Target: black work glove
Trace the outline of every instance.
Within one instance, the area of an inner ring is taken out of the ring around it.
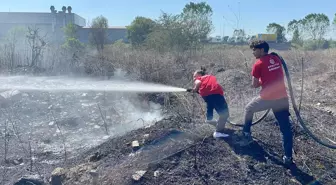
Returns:
[[[199,92],[197,91],[192,90],[194,89],[187,89],[187,92],[190,92],[199,94]]]

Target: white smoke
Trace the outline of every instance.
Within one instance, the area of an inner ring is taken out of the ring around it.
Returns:
[[[23,136],[33,138],[37,143],[34,147],[34,151],[43,153],[50,152],[56,155],[63,155],[64,151],[64,142],[69,156],[74,156],[82,151],[98,145],[110,138],[116,137],[128,133],[133,130],[144,127],[150,126],[164,117],[161,111],[161,105],[145,100],[140,100],[136,91],[130,92],[124,92],[104,91],[97,89],[88,90],[82,89],[74,90],[78,84],[85,84],[80,79],[76,79],[53,77],[19,77],[0,77],[0,87],[6,85],[6,89],[16,90],[16,86],[21,86],[23,90],[19,90],[20,94],[16,94],[15,102],[11,102],[17,107],[11,109],[16,117],[19,130]],[[72,84],[73,91],[42,91],[25,88],[22,84],[22,80],[28,85],[38,84],[40,89],[51,84],[56,88],[60,85],[65,84]],[[128,80],[123,71],[117,70],[114,77],[110,80],[103,81],[104,84],[113,85],[114,80]],[[95,87],[95,81],[90,79],[87,83]],[[138,83],[139,88],[143,88],[144,84]],[[1,116],[6,117],[11,116],[6,114]],[[151,86],[155,91],[156,86]],[[151,88],[149,85],[145,88]],[[44,161],[50,163],[53,161]]]

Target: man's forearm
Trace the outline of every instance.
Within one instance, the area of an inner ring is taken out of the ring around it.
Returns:
[[[262,84],[260,79],[254,78],[253,77],[251,86],[254,88],[259,88]]]
[[[262,84],[260,80],[259,79],[258,83],[257,83],[255,88],[257,88],[261,87]]]
[[[194,86],[193,91],[196,92],[199,90],[201,83],[200,82],[196,82]]]

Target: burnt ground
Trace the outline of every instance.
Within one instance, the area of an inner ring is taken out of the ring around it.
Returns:
[[[116,137],[132,130],[150,125],[156,122],[156,119],[161,119],[161,113],[156,109],[158,105],[153,104],[153,109],[149,110],[141,104],[136,94],[132,94],[95,92],[41,92],[27,91],[25,92],[15,91],[19,93],[15,95],[14,91],[9,91],[13,96],[7,100],[1,100],[1,104],[0,139],[1,150],[0,151],[0,168],[1,174],[0,179],[2,184],[11,184],[25,174],[38,174],[44,176],[52,171],[56,167],[62,165],[68,161],[91,148],[100,144],[112,137]]]
[[[240,129],[229,125],[233,137],[226,140],[216,140],[211,137],[213,127],[202,124],[202,120],[198,119],[188,122],[178,117],[164,121],[160,121],[150,128],[134,131],[125,136],[111,140],[85,154],[82,158],[88,158],[99,151],[102,157],[99,161],[90,163],[82,162],[77,166],[70,169],[67,174],[66,184],[89,184],[93,178],[88,173],[91,169],[99,174],[99,182],[103,184],[232,184],[336,184],[336,164],[335,151],[317,144],[303,132],[293,116],[294,142],[294,153],[296,165],[287,170],[282,164],[282,141],[278,126],[271,113],[264,121],[253,127],[254,144],[248,147],[240,147],[234,143],[234,131]],[[327,110],[322,110],[309,104],[310,100],[306,100],[301,109],[302,117],[317,136],[327,142],[326,137],[335,140],[335,116]],[[224,84],[228,86],[232,84],[244,86],[245,84],[240,84],[236,81],[246,81],[245,75],[229,75],[227,79],[224,72],[222,76],[225,80]],[[227,91],[227,97],[229,105],[233,109],[241,110],[241,106],[234,103],[238,96],[250,99],[236,92]],[[144,140],[143,135],[148,133],[150,137],[146,139],[142,149],[134,152],[128,144],[134,140]],[[137,182],[131,179],[132,174],[142,170],[146,172],[142,179]],[[232,111],[234,116],[232,119],[239,122],[240,118],[236,111]],[[325,93],[318,97],[328,98]],[[255,92],[247,92],[251,95]],[[244,104],[245,100],[239,103]]]
[[[277,125],[271,114],[261,123],[253,127],[254,144],[248,147],[240,147],[236,145],[233,137],[225,140],[216,140],[211,137],[214,127],[204,124],[198,109],[188,117],[181,113],[177,114],[175,110],[184,110],[176,107],[172,108],[172,116],[166,116],[163,120],[156,122],[150,119],[139,121],[137,115],[132,117],[129,113],[139,109],[139,105],[131,104],[116,110],[116,103],[120,96],[108,95],[101,93],[44,93],[22,92],[18,98],[12,101],[11,108],[3,108],[2,117],[7,118],[2,120],[2,125],[9,124],[9,151],[7,155],[7,162],[1,160],[1,172],[6,169],[3,184],[12,184],[20,177],[27,174],[40,174],[46,182],[50,179],[52,170],[59,166],[65,169],[64,184],[92,184],[92,171],[99,173],[99,183],[104,184],[231,184],[336,184],[336,155],[335,151],[317,144],[303,133],[294,118],[295,141],[294,148],[296,165],[290,169],[286,169],[280,161],[283,153],[281,136]],[[335,116],[327,110],[312,105],[316,104],[307,98],[302,107],[302,116],[314,132],[322,139],[329,138],[335,141]],[[238,97],[242,97],[240,93],[227,91],[227,98],[233,113],[233,120],[239,122],[241,114],[237,113],[250,97],[243,96],[246,100],[235,103]],[[224,72],[225,86],[242,81],[247,81],[244,74],[232,77]],[[97,102],[101,103],[101,109],[110,114],[105,116],[109,129],[110,137],[106,137],[103,121]],[[330,92],[323,89],[318,96],[324,106],[323,101],[328,102]],[[136,182],[131,178],[133,174],[140,170],[146,171],[142,179]],[[130,144],[137,139],[141,145],[140,149],[134,150]],[[232,136],[238,128],[228,125]],[[67,161],[64,153],[63,136],[65,136]],[[125,116],[115,117],[119,114],[127,114],[129,119],[125,120]],[[29,150],[29,144],[33,148],[31,156]],[[316,83],[323,83],[323,79],[319,78]],[[235,84],[242,87],[247,84]],[[5,152],[1,151],[2,160]],[[3,138],[0,144],[4,146]],[[247,92],[251,95],[256,92]],[[126,110],[131,107],[133,111]],[[312,86],[311,90],[317,89]]]
[[[318,145],[304,135],[296,136],[294,149],[297,166],[287,170],[282,164],[281,159],[282,150],[281,141],[277,126],[271,121],[254,126],[255,143],[248,147],[238,147],[232,138],[224,140],[216,140],[211,137],[212,126],[181,122],[177,118],[159,122],[150,128],[133,131],[129,135],[111,140],[92,150],[82,157],[88,160],[90,156],[98,151],[101,157],[98,161],[87,163],[82,163],[78,166],[70,169],[67,174],[66,184],[88,184],[92,181],[88,172],[94,169],[99,173],[101,184],[334,184],[336,179],[335,172],[335,152]],[[142,149],[135,152],[127,144],[133,140],[142,140],[145,132],[151,136],[146,139]],[[138,182],[132,181],[131,175],[140,170],[146,170],[145,176]],[[194,132],[185,132],[182,128],[185,124],[189,124],[190,129]],[[190,124],[195,126],[190,128]]]

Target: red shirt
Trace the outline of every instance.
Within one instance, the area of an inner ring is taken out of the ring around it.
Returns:
[[[202,97],[214,94],[217,94],[224,95],[223,89],[219,83],[217,81],[215,76],[211,75],[206,75],[199,77],[196,79],[201,81],[200,89],[199,87],[199,93]]]
[[[260,79],[262,90],[261,88],[260,94],[261,98],[265,100],[274,100],[283,98],[288,97],[284,80],[284,73],[283,73],[281,60],[276,56],[272,55],[265,55],[256,61],[256,62],[253,66],[251,74],[256,78]]]

